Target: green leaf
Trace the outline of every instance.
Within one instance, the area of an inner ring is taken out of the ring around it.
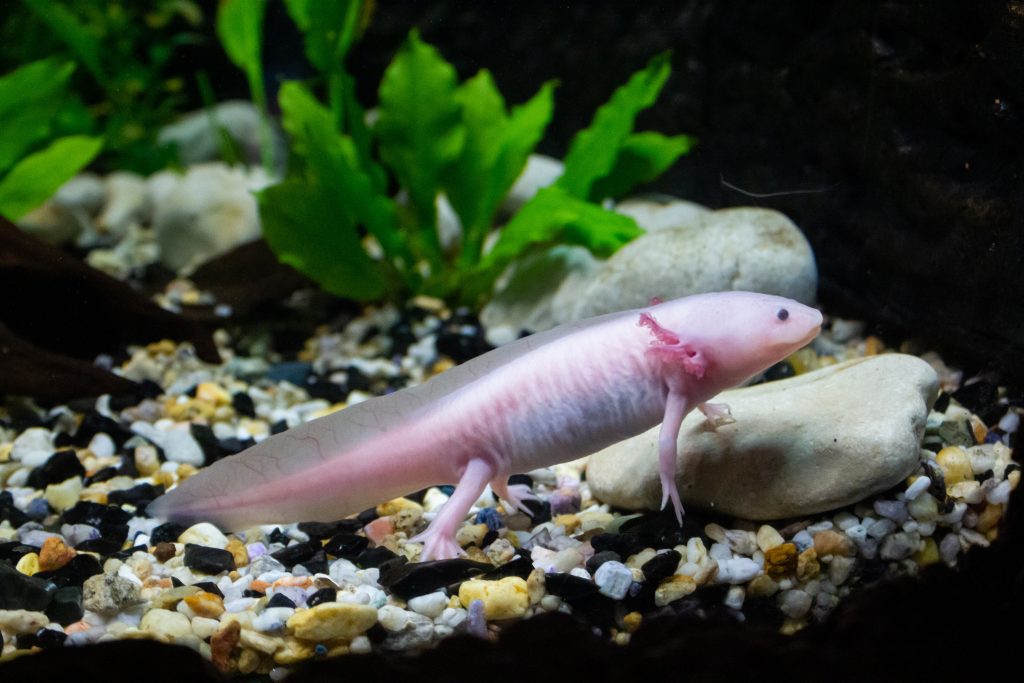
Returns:
[[[221,0],[216,21],[216,32],[227,54],[233,63],[248,74],[260,68],[261,56],[262,28],[265,11],[266,0]]]
[[[460,86],[456,96],[462,108],[462,118],[466,133],[465,143],[459,157],[447,171],[445,186],[448,197],[459,216],[463,227],[462,266],[472,265],[478,259],[481,246],[499,205],[522,170],[530,153],[540,139],[552,114],[554,82],[546,83],[531,100],[513,109],[511,117],[506,114],[504,101],[489,72],[483,70]]]
[[[344,211],[338,211],[341,202],[322,187],[306,182],[293,180],[269,187],[258,194],[263,235],[280,261],[307,275],[332,294],[361,301],[377,300],[385,294],[388,284],[379,263],[372,260],[363,249],[358,234]]]
[[[67,98],[66,85],[75,68],[74,64],[53,58],[30,63],[0,78],[0,139],[0,173],[6,171],[34,145],[51,133],[51,123],[58,115]]]
[[[669,53],[665,52],[653,58],[645,68],[632,76],[627,83],[616,90],[609,101],[598,109],[590,126],[576,135],[564,160],[565,169],[557,184],[570,194],[580,198],[589,198],[592,185],[598,180],[607,176],[611,173],[623,145],[632,132],[634,121],[637,114],[654,103],[670,73]]]
[[[16,165],[0,182],[0,213],[11,220],[16,220],[51,197],[60,186],[87,165],[99,152],[103,144],[102,138],[79,136],[68,136],[57,140],[41,151],[28,156]]]
[[[63,5],[49,0],[22,0],[72,51],[75,55],[86,67],[101,86],[105,87],[108,79],[101,62],[102,46],[94,28],[95,24],[87,24],[81,21]]]
[[[695,139],[689,136],[683,135],[668,137],[655,132],[644,132],[635,134],[626,139],[611,171],[608,175],[597,180],[591,188],[589,197],[592,201],[599,202],[606,198],[618,198],[623,196],[639,184],[654,180],[666,170],[681,156],[687,153],[695,143]]]
[[[472,284],[468,288],[471,299],[476,300],[489,294],[494,282],[508,264],[533,247],[561,244],[572,244],[584,246],[599,257],[606,257],[643,232],[632,218],[606,210],[596,205],[572,196],[556,185],[542,189],[504,226],[494,247],[483,257],[475,270]]]
[[[413,258],[399,230],[393,201],[385,194],[377,190],[371,177],[363,170],[354,141],[349,137],[335,132],[330,113],[305,87],[296,82],[286,82],[280,90],[279,101],[282,111],[282,125],[291,137],[293,151],[304,160],[310,180],[337,200],[340,211],[344,212],[352,223],[361,224],[378,240],[390,260],[399,262],[395,266],[404,271],[412,266]]]
[[[285,5],[292,19],[303,33],[306,56],[310,63],[320,71],[329,73],[338,69],[351,46],[357,32],[362,4],[361,0],[286,0]]]
[[[412,235],[422,256],[428,259],[435,270],[440,269],[441,255],[436,233],[435,200],[439,190],[441,170],[456,158],[461,149],[465,135],[460,118],[460,108],[455,97],[456,75],[454,68],[443,59],[435,49],[420,40],[414,29],[385,72],[379,90],[379,117],[375,130],[380,146],[380,155],[409,194],[419,230]]]

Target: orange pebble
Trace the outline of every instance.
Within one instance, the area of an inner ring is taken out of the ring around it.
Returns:
[[[365,526],[363,530],[367,537],[376,545],[380,545],[385,536],[394,533],[394,528],[390,517],[379,517]]]
[[[279,586],[308,587],[311,583],[310,577],[306,576],[285,576],[273,582],[273,586],[277,587]]]
[[[78,621],[64,627],[65,634],[71,634],[85,631],[91,628],[91,625],[84,621]]]
[[[59,569],[67,564],[77,555],[76,551],[65,544],[61,538],[55,536],[46,538],[39,552],[39,567],[40,571],[50,571]]]
[[[267,582],[259,580],[255,580],[251,582],[249,588],[256,592],[263,593],[272,585]]]

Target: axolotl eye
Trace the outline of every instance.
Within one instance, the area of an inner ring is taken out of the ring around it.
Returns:
[[[777,317],[780,321],[784,321],[788,319],[789,313],[786,308],[780,308],[777,312]]]

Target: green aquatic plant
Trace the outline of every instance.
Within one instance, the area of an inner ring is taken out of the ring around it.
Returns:
[[[0,164],[0,214],[11,220],[16,220],[45,201],[64,183],[92,161],[104,145],[101,137],[76,134],[73,126],[61,120],[61,111],[81,107],[81,101],[68,90],[68,82],[75,69],[73,63],[54,58],[29,63],[0,78]]]
[[[201,40],[193,30],[202,23],[203,14],[197,3],[186,0],[75,2],[71,0],[22,0],[3,36],[9,41],[34,40],[41,37],[40,44],[21,44],[22,53],[52,55],[77,64],[74,87],[86,104],[74,112],[79,128],[103,135],[104,142],[103,160],[111,168],[147,173],[159,170],[178,160],[174,148],[158,146],[156,139],[159,128],[178,114],[185,101],[183,80],[165,74],[176,48]],[[16,57],[5,50],[4,57]]]
[[[325,104],[310,83],[284,82],[277,97],[290,148],[287,178],[258,194],[264,237],[279,259],[312,278],[328,292],[358,300],[401,299],[411,294],[425,294],[477,306],[490,295],[495,281],[509,264],[527,254],[559,244],[577,244],[605,257],[642,232],[632,219],[601,207],[602,200],[618,197],[661,173],[692,146],[692,138],[633,132],[635,116],[654,102],[670,73],[668,54],[659,55],[618,90],[571,143],[562,177],[551,187],[542,190],[499,228],[501,205],[545,131],[553,113],[555,82],[544,83],[527,102],[509,108],[487,69],[461,82],[453,66],[413,30],[385,71],[378,89],[378,104],[374,117],[367,117],[356,98],[353,79],[344,66],[345,57],[367,21],[362,2],[321,3],[313,0],[289,0],[285,6],[304,36],[307,59],[320,72]],[[443,241],[439,233],[438,205],[444,197],[459,220],[459,235]],[[238,64],[253,80],[260,77],[259,50],[250,43]],[[244,42],[240,25],[237,36],[221,36],[226,44]]]

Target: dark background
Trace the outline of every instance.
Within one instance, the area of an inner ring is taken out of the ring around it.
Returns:
[[[559,79],[555,116],[540,150],[563,156],[569,141],[613,90],[661,50],[673,49],[673,74],[657,104],[640,117],[638,128],[697,135],[700,145],[649,189],[712,206],[759,205],[784,211],[805,231],[816,252],[820,273],[820,300],[827,312],[867,319],[893,343],[914,336],[942,349],[971,372],[994,368],[1015,385],[1024,378],[1024,318],[1020,309],[1024,255],[1024,2],[823,0],[811,2],[483,2],[378,1],[369,30],[349,59],[365,104],[372,104],[381,72],[413,25],[466,77],[488,67],[510,103],[522,102],[547,79]],[[283,72],[299,70],[285,29],[269,55]]]

